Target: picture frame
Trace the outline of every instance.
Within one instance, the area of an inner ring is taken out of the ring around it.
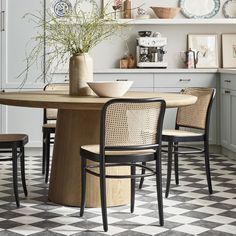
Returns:
[[[196,64],[196,68],[218,68],[219,66],[218,51],[218,38],[217,34],[189,34],[188,37],[188,48],[190,48],[198,54],[198,63]]]
[[[123,10],[122,12],[123,8],[122,10],[123,3],[123,0],[103,0],[102,2],[102,6],[106,13],[107,14],[112,15],[110,16],[114,19],[120,19],[124,18],[122,16]],[[118,9],[119,4],[120,6]],[[116,6],[117,8],[117,9],[115,8]]]
[[[223,68],[236,68],[236,34],[222,34],[222,54]]]

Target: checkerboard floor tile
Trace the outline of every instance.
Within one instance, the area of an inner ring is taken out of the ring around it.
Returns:
[[[25,199],[22,191],[20,192],[21,200],[21,207],[17,209],[15,205],[12,188],[11,171],[11,163],[0,163],[0,236],[14,236],[27,235],[38,236],[87,235],[144,236],[153,235],[170,236],[189,235],[214,236],[212,235],[225,236],[236,235],[236,161],[233,161],[226,157],[219,155],[211,155],[211,161],[212,179],[214,194],[209,195],[204,170],[204,160],[203,156],[191,155],[180,157],[180,185],[176,186],[172,178],[171,187],[169,198],[164,200],[165,225],[163,227],[159,226],[158,211],[156,201],[155,178],[151,177],[146,179],[142,190],[138,190],[138,183],[137,181],[136,204],[135,210],[132,215],[129,211],[129,205],[109,208],[108,212],[109,230],[107,233],[103,233],[101,212],[100,209],[86,208],[84,218],[79,218],[79,208],[73,207],[60,206],[47,201],[48,185],[44,183],[44,179],[41,173],[41,157],[39,151],[34,154],[26,157],[26,174],[29,196]],[[163,156],[163,191],[165,190],[166,176],[166,156]]]

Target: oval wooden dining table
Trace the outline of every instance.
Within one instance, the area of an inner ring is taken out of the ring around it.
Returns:
[[[51,92],[30,92],[4,92],[0,93],[0,104],[16,106],[44,108],[57,108],[58,112],[52,162],[48,197],[50,201],[59,204],[73,206],[80,206],[80,157],[79,153],[81,145],[88,144],[95,144],[99,142],[99,130],[100,112],[102,107],[110,98],[101,98],[94,96],[72,97],[65,93]],[[130,199],[130,181],[126,179],[107,179],[107,206],[115,206],[128,204]],[[163,98],[166,102],[167,108],[179,107],[194,104],[198,98],[193,96],[180,94],[168,93],[129,92],[123,97],[128,98],[139,98],[158,97]],[[100,207],[100,190],[98,178],[88,174],[87,181],[86,207]],[[124,174],[129,172],[129,168],[120,167],[112,168],[107,171],[111,174]]]

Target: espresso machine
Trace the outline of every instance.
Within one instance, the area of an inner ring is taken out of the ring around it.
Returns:
[[[167,38],[163,37],[159,34],[154,37],[153,36],[149,37],[146,36],[137,38],[137,46],[136,50],[137,54],[137,67],[142,68],[167,68],[168,63],[164,61],[164,56],[166,52],[165,48],[167,44]]]

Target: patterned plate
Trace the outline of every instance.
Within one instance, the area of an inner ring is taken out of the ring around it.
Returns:
[[[219,11],[220,7],[220,0],[179,0],[179,5],[181,9],[182,14],[186,17],[189,18],[211,18],[216,15]]]
[[[64,17],[66,12],[70,11],[71,9],[72,11],[72,5],[69,0],[56,0],[52,5],[53,10],[54,12],[57,17]]]

